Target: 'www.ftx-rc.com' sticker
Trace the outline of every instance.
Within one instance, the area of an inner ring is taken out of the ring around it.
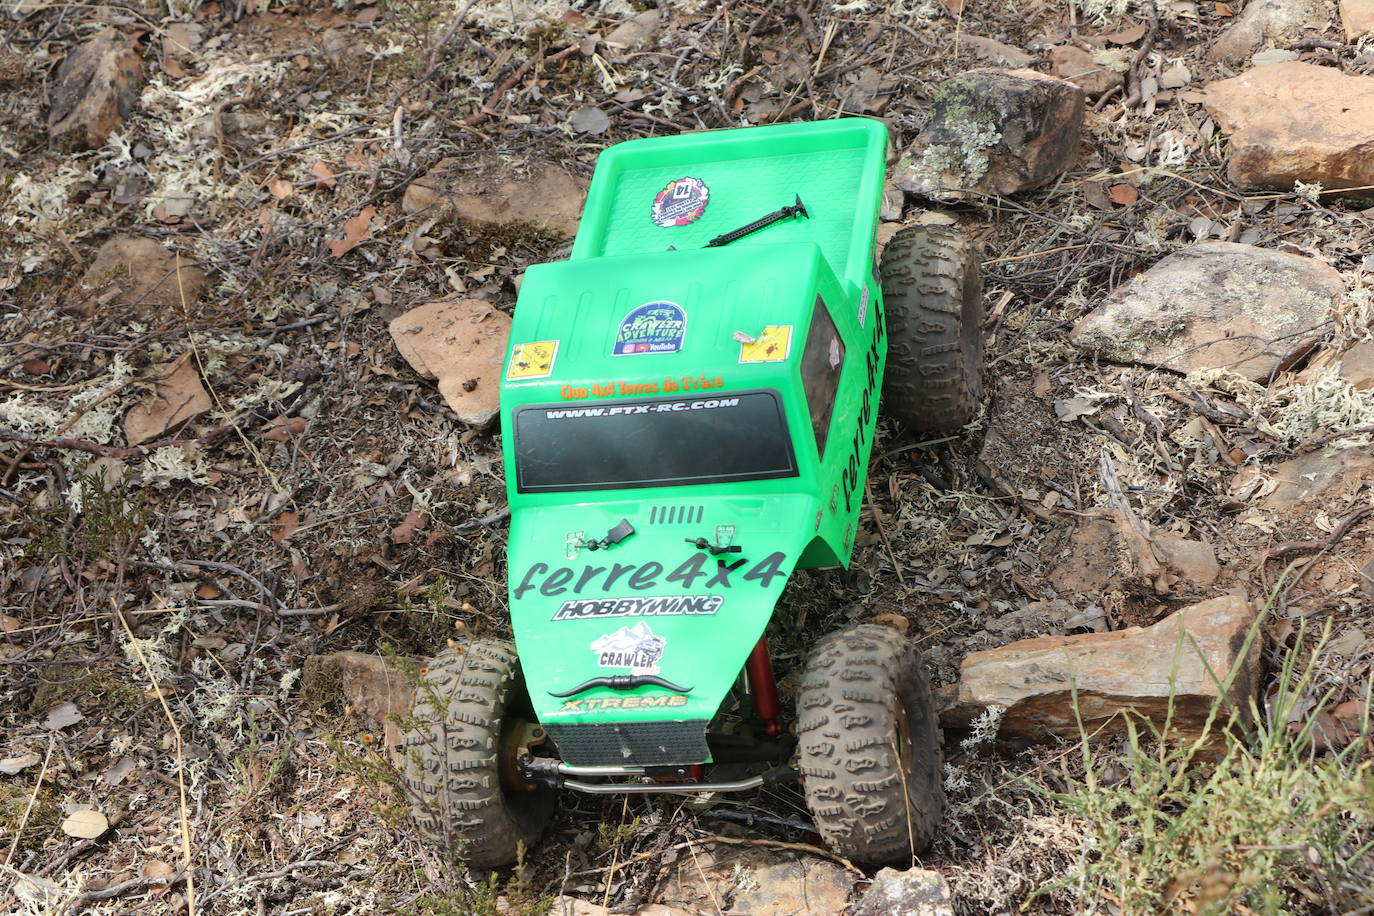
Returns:
[[[655,225],[661,227],[684,226],[696,221],[705,211],[709,198],[709,190],[702,180],[691,177],[684,177],[670,182],[658,194],[653,203],[651,216]]]

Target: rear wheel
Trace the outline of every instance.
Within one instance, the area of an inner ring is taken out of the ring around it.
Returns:
[[[410,791],[413,814],[421,833],[449,849],[456,858],[476,867],[495,867],[516,862],[520,846],[532,847],[550,820],[556,799],[552,788],[523,783],[514,762],[522,736],[536,726],[512,642],[484,638],[441,653],[425,668],[405,741],[404,779]]]
[[[899,231],[884,248],[880,272],[889,341],[883,396],[886,411],[912,430],[921,433],[947,433],[957,431],[975,417],[982,397],[982,287],[976,246],[958,230],[948,226],[912,226]]]
[[[876,863],[903,861],[926,847],[934,837],[945,811],[938,724],[928,682],[917,651],[890,628],[869,624],[845,628],[822,639],[807,659],[798,700],[800,759],[807,801],[821,836],[835,853],[860,861]]]

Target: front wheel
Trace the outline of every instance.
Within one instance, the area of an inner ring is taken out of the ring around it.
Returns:
[[[496,867],[516,862],[522,845],[527,848],[536,842],[551,818],[556,793],[549,787],[528,785],[521,780],[514,758],[521,735],[534,720],[513,644],[505,640],[479,639],[437,655],[424,671],[404,741],[404,776],[416,824],[427,838],[440,843],[457,858],[475,867]]]
[[[848,858],[871,863],[906,861],[932,842],[945,809],[939,729],[929,685],[917,651],[890,628],[868,624],[846,628],[821,639],[806,661],[798,701],[801,768],[807,801],[821,836],[833,851]]]
[[[880,272],[890,349],[884,379],[883,402],[887,412],[917,433],[955,433],[977,415],[983,392],[982,291],[977,247],[953,226],[911,226],[896,233],[883,251]]]

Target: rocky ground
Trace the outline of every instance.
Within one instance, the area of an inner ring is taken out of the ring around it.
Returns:
[[[649,913],[880,913],[925,895],[927,912],[1369,912],[1374,886],[1366,747],[1374,561],[1374,294],[1374,5],[1368,0],[1153,0],[733,3],[524,0],[307,4],[226,0],[92,5],[5,0],[0,55],[0,136],[7,242],[0,250],[0,909],[6,912],[539,913]],[[705,800],[567,798],[551,832],[519,871],[486,876],[455,870],[417,839],[393,793],[385,717],[409,688],[376,678],[382,656],[424,657],[460,635],[504,633],[504,494],[494,396],[504,331],[524,266],[564,254],[598,150],[624,138],[842,115],[882,117],[894,142],[880,243],[909,223],[956,223],[984,247],[989,392],[985,414],[959,437],[924,442],[883,421],[852,570],[796,575],[770,635],[785,687],[814,637],[847,621],[878,620],[919,641],[943,698],[950,809],[947,832],[912,872],[877,875],[823,853],[796,790]],[[1227,740],[1207,718],[1255,702],[1257,725]],[[1170,743],[1126,730],[1124,706],[1176,731]],[[370,656],[349,668],[331,652]]]

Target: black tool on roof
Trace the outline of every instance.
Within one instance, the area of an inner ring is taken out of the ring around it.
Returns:
[[[719,247],[730,243],[762,229],[776,222],[800,215],[809,219],[809,215],[798,194],[795,199],[795,205],[785,206],[754,221],[744,226],[716,237],[707,242],[706,247]]]

